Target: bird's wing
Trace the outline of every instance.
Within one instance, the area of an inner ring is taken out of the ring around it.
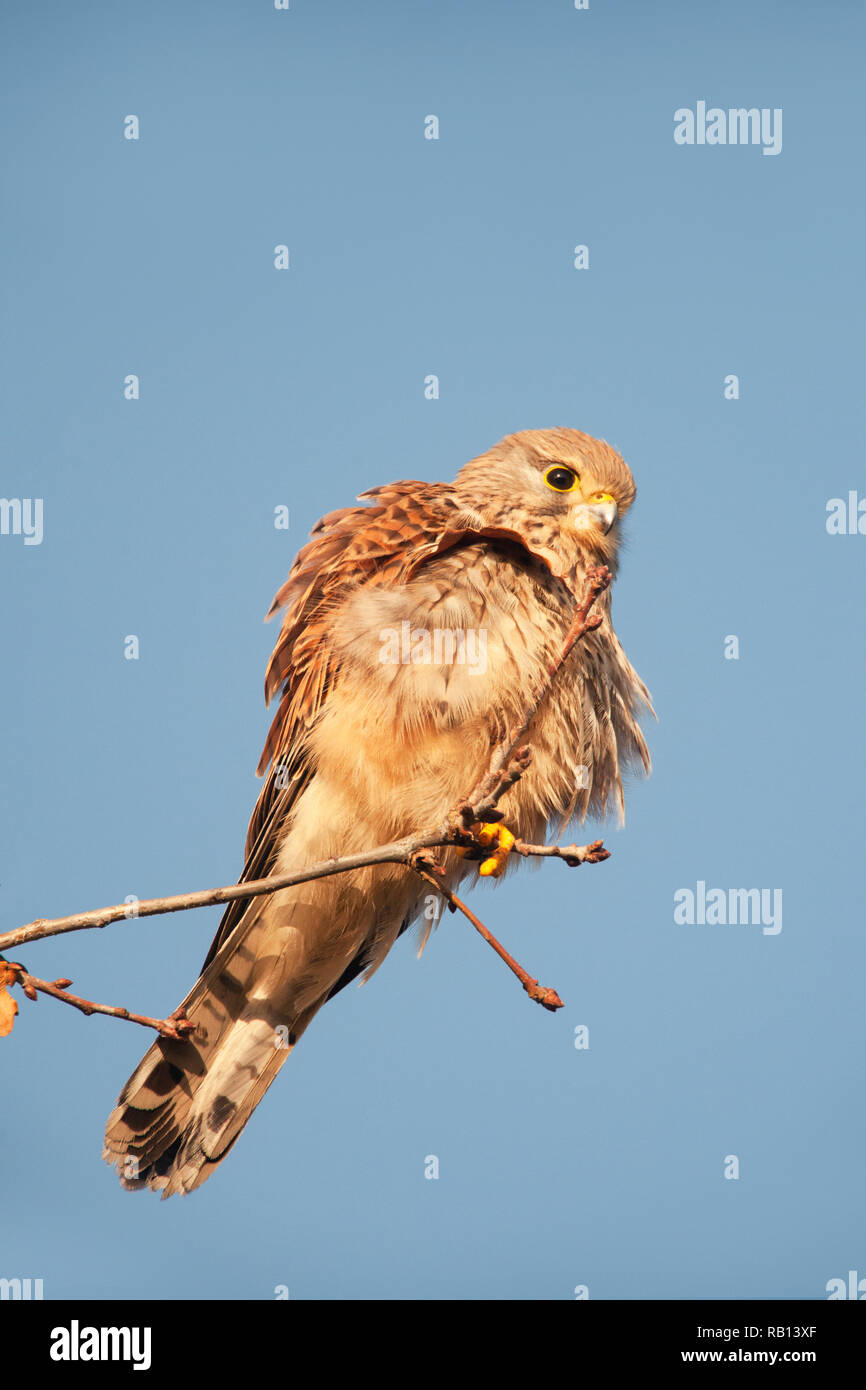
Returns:
[[[284,609],[283,623],[265,674],[265,697],[268,704],[279,690],[280,699],[257,770],[267,775],[248,827],[242,882],[267,876],[272,866],[287,818],[313,772],[306,739],[338,674],[329,636],[333,611],[353,588],[362,584],[395,584],[429,553],[434,553],[461,510],[448,485],[405,480],[367,491],[358,500],[370,499],[372,505],[351,507],[329,513],[318,522],[273,601],[267,618]],[[204,970],[242,917],[248,902],[239,899],[228,906],[205,961]]]

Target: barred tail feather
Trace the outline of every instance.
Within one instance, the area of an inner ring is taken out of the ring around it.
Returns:
[[[195,1029],[184,1042],[158,1037],[131,1076],[107,1122],[103,1158],[116,1165],[123,1187],[133,1190],[147,1187],[166,1197],[200,1187],[227,1154],[304,1029],[327,998],[334,978],[329,974],[318,990],[312,987],[305,947],[316,928],[321,929],[322,912],[309,904],[287,901],[279,894],[270,899],[257,899],[208,965],[183,1004]]]

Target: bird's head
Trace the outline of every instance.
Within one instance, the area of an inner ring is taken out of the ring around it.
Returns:
[[[578,564],[605,563],[615,568],[622,518],[635,498],[636,489],[631,472],[620,455],[607,444],[576,430],[562,428],[549,430],[529,430],[510,435],[486,453],[468,462],[456,477],[455,490],[467,509],[483,518],[487,524],[501,526],[522,535],[531,547],[541,545],[556,555],[564,569],[571,570]]]

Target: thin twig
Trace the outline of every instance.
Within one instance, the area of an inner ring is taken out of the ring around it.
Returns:
[[[603,847],[603,841],[599,840],[585,846],[572,845],[568,846],[543,846],[530,844],[521,840],[516,840],[510,850],[524,857],[554,857],[562,859],[570,868],[586,863],[598,863],[610,858],[610,852]]]
[[[472,810],[489,803],[493,806],[513,782],[517,780],[528,763],[530,755],[529,747],[518,747],[578,640],[601,625],[604,616],[589,612],[597,599],[611,584],[611,573],[606,565],[590,567],[586,574],[586,584],[559,654],[550,662],[546,674],[526,708],[520,725],[503,739],[494,749],[488,769],[470,796],[458,809],[464,825],[469,824],[468,818]],[[481,815],[482,820],[492,819],[487,815]]]
[[[32,975],[20,963],[6,962],[17,973],[17,980],[27,997],[35,1002],[39,993],[43,993],[75,1008],[86,1015],[100,1014],[118,1018],[154,1029],[162,1036],[179,1041],[184,1040],[194,1029],[194,1024],[187,1019],[182,1009],[175,1010],[167,1019],[158,1019],[135,1013],[121,1006],[107,1006],[67,992],[73,981],[62,977],[49,982]]]
[[[462,900],[446,887],[431,873],[416,865],[416,871],[442,895],[453,910],[460,910],[520,981],[524,989],[534,1001],[550,1011],[555,1011],[563,1006],[563,1002],[554,989],[542,986],[514,959],[493,934]]]

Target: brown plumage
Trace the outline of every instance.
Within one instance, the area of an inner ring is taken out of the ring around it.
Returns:
[[[515,433],[463,467],[452,485],[402,481],[363,493],[364,505],[331,512],[318,523],[273,603],[286,614],[266,675],[266,698],[282,693],[258,770],[267,774],[249,826],[243,880],[298,869],[326,857],[367,849],[439,822],[480,776],[504,726],[515,726],[540,675],[561,646],[587,566],[604,562],[616,573],[620,521],[635,497],[633,476],[615,449],[576,430],[560,429]],[[409,869],[383,864],[229,906],[185,1007],[196,1028],[189,1042],[156,1041],[126,1085],[106,1127],[105,1158],[117,1166],[124,1186],[183,1193],[201,1185],[225,1155],[316,1011],[346,983],[376,970],[397,937],[417,915],[426,889]],[[603,624],[578,643],[530,728],[533,764],[501,803],[507,825],[521,838],[537,841],[575,817],[623,810],[623,776],[650,767],[638,720],[650,699],[612,630],[609,589],[598,602]],[[449,850],[446,857],[450,887],[478,869]]]

